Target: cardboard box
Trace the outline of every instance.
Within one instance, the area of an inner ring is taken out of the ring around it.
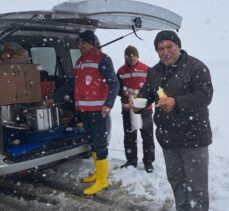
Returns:
[[[37,65],[31,64],[0,64],[0,105],[5,105],[23,103],[28,103],[37,102],[41,101],[40,74],[40,73],[38,69],[37,70]]]

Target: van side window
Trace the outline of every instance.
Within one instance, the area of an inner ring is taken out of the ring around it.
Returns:
[[[35,64],[39,64],[41,66],[41,70],[43,70],[47,71],[50,76],[56,75],[55,74],[56,62],[56,53],[54,48],[50,47],[34,47],[30,49],[32,58],[32,62]]]
[[[70,49],[70,53],[73,67],[74,69],[74,65],[75,67],[76,62],[81,55],[81,54],[79,50],[80,49]]]

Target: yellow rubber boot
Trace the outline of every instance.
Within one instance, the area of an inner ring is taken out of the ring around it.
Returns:
[[[96,159],[96,153],[94,152],[92,152],[92,157],[94,162],[94,166],[95,168],[94,173],[90,176],[83,178],[83,182],[85,183],[89,183],[97,181],[96,180],[96,167],[95,163]]]
[[[96,181],[93,185],[88,188],[87,188],[82,192],[86,195],[91,195],[95,194],[100,191],[107,188],[109,185],[107,178],[108,180],[108,160],[106,159],[102,160],[97,160],[95,161],[96,167]]]

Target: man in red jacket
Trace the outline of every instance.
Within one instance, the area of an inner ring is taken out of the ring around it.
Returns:
[[[79,49],[81,53],[81,56],[76,63],[75,68],[74,96],[76,109],[80,112],[82,120],[87,137],[88,142],[91,147],[95,166],[95,170],[92,176],[87,177],[82,179],[85,182],[96,182],[91,186],[84,190],[84,194],[89,195],[94,194],[110,186],[107,180],[108,176],[108,162],[107,155],[108,157],[107,136],[108,135],[107,126],[108,116],[115,101],[119,88],[119,83],[110,58],[99,50],[95,48],[96,44],[96,37],[92,31],[88,30],[87,31],[80,33],[77,43]]]
[[[131,166],[137,167],[137,163],[138,159],[137,154],[137,130],[132,131],[131,124],[131,119],[129,103],[129,98],[137,95],[139,90],[143,85],[145,83],[148,70],[148,66],[144,64],[138,60],[139,56],[138,50],[133,46],[128,46],[125,50],[125,64],[119,68],[117,73],[120,84],[120,88],[119,95],[121,97],[122,109],[123,120],[124,136],[124,141],[125,153],[127,161],[121,168]],[[146,172],[150,173],[153,172],[153,167],[152,163],[155,159],[155,149],[153,133],[152,108],[152,106],[149,106],[142,111],[141,116],[143,122],[143,126],[140,130],[143,141],[143,161]]]

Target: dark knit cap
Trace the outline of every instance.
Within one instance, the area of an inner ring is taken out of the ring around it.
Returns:
[[[130,56],[132,54],[138,57],[139,57],[139,54],[137,48],[133,46],[129,45],[125,50],[125,55]]]
[[[158,44],[160,42],[164,40],[169,40],[173,42],[179,46],[180,49],[181,47],[181,41],[177,34],[173,31],[165,30],[166,31],[162,31],[157,34],[155,39],[154,42],[155,49],[157,50]]]
[[[79,34],[79,38],[86,42],[87,42],[92,45],[95,46],[96,44],[96,37],[93,31],[89,30],[87,30]]]

